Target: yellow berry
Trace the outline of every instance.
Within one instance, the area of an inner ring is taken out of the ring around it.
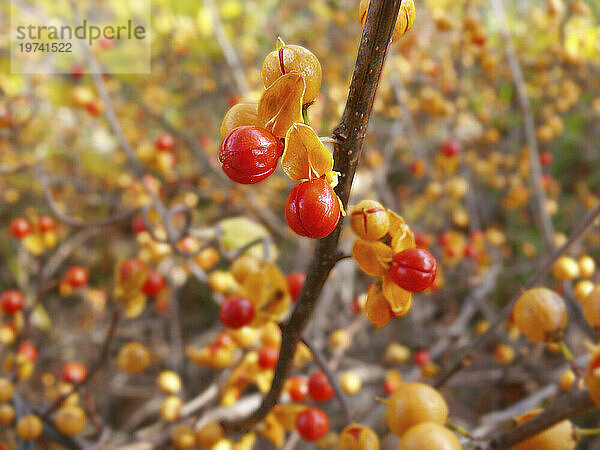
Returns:
[[[351,371],[348,371],[341,374],[340,379],[340,384],[345,393],[349,395],[353,395],[359,392],[362,386],[362,381],[360,377],[355,373]]]
[[[181,378],[176,372],[167,370],[160,373],[157,378],[157,385],[162,392],[169,394],[175,394],[181,390]]]
[[[0,405],[0,425],[7,425],[13,422],[15,418],[15,411],[11,404],[5,403],[1,404]]]
[[[344,329],[338,329],[331,333],[329,337],[329,342],[330,346],[334,349],[341,349],[345,350],[351,347],[352,343],[352,339],[349,333]]]
[[[78,406],[64,406],[57,411],[54,417],[54,422],[57,429],[65,435],[70,436],[80,433],[85,427],[87,421],[85,412]]]
[[[224,437],[224,432],[222,426],[216,422],[209,422],[203,426],[197,431],[196,436],[197,441],[200,447],[204,449],[209,449]]]
[[[592,257],[585,255],[580,258],[577,262],[579,267],[580,276],[585,278],[593,276],[595,271],[595,263]]]
[[[423,383],[415,382],[402,384],[395,390],[388,401],[386,411],[386,421],[392,432],[398,436],[402,436],[410,427],[423,422],[434,422],[441,425],[446,422],[448,415],[448,408],[446,402],[439,392],[430,386]]]
[[[416,12],[414,2],[413,0],[402,0],[400,8],[391,40],[393,42],[400,38],[412,27],[416,17]],[[365,25],[368,8],[369,8],[370,0],[361,0],[359,7],[359,18],[362,26],[364,27]]]
[[[600,328],[600,286],[595,286],[582,301],[582,308],[584,317],[590,326],[596,329]]]
[[[578,442],[574,439],[574,428],[572,423],[568,420],[564,420],[547,429],[520,443],[515,445],[515,450],[573,450]],[[537,409],[528,412],[516,420],[520,424],[534,417],[540,413],[543,409]]]
[[[552,273],[555,278],[560,281],[569,281],[573,280],[579,276],[579,266],[576,261],[572,258],[568,256],[563,255],[556,261],[552,268]]]
[[[494,349],[494,357],[496,361],[500,364],[510,364],[514,360],[515,354],[514,349],[509,345],[503,343],[499,343]]]
[[[14,386],[12,382],[8,379],[4,377],[0,377],[0,403],[5,403],[11,400],[13,396],[14,390]]]
[[[183,405],[182,399],[174,395],[168,395],[163,401],[160,410],[160,415],[165,421],[172,422],[178,420],[180,417],[181,409]]]
[[[581,280],[575,284],[574,289],[574,295],[576,299],[581,303],[594,288],[594,283],[589,280]]]
[[[142,344],[138,342],[131,342],[124,345],[119,352],[117,358],[117,363],[122,370],[130,374],[137,374],[142,372],[149,366],[151,357],[148,349]]]
[[[410,349],[403,345],[396,342],[391,342],[387,347],[384,355],[384,359],[386,363],[394,365],[403,363],[407,361],[410,357]]]
[[[171,440],[175,448],[180,449],[186,449],[194,447],[196,439],[195,434],[193,428],[188,425],[181,424],[174,427],[171,433]]]
[[[461,450],[462,448],[459,440],[455,434],[447,428],[438,423],[432,422],[424,422],[416,425],[407,430],[402,437],[398,450],[420,450],[424,449],[431,450]]]
[[[40,418],[34,414],[30,414],[22,417],[17,423],[17,434],[21,439],[26,440],[34,440],[38,438],[41,434],[43,428],[43,424]]]
[[[566,327],[568,318],[567,315],[566,306],[562,297],[555,292],[543,287],[526,290],[517,301],[514,307],[513,316],[516,325],[523,334],[530,340],[534,342],[555,341]]]

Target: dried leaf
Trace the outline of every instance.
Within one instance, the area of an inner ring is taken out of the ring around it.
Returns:
[[[291,72],[278,78],[263,94],[259,103],[258,110],[258,115],[259,119],[266,129],[281,138],[285,137],[289,129],[294,123],[303,121],[302,114],[302,104],[305,88],[305,81],[301,74]]]

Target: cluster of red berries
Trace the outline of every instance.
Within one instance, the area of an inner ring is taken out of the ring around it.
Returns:
[[[11,222],[10,229],[12,236],[18,239],[22,239],[28,235],[33,231],[33,227],[31,223],[25,218],[20,217],[16,218]],[[54,221],[51,216],[43,215],[38,218],[37,223],[37,229],[40,233],[44,233],[49,232],[54,230],[55,226]]]
[[[222,141],[219,156],[223,171],[231,180],[243,184],[253,184],[264,180],[274,172],[283,153],[289,153],[296,162],[301,159],[305,162],[301,175],[290,173],[284,166],[284,171],[293,179],[300,182],[291,190],[285,205],[286,220],[291,229],[299,235],[311,238],[322,238],[328,236],[338,224],[341,211],[339,199],[333,190],[332,184],[327,178],[333,167],[325,167],[321,172],[311,165],[306,146],[295,143],[296,147],[289,150],[290,132],[302,119],[301,111],[314,101],[321,84],[321,66],[316,57],[304,47],[287,45],[280,41],[277,49],[264,59],[262,74],[266,90],[259,104],[240,103],[235,105],[227,112],[221,127]],[[303,125],[310,132],[299,133],[300,139],[316,141],[316,151],[325,153],[331,160],[331,155],[320,143],[311,127]]]

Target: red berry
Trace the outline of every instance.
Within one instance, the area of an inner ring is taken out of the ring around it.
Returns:
[[[26,219],[22,218],[17,218],[12,221],[10,226],[11,234],[16,238],[20,239],[24,237],[31,232],[31,225]]]
[[[479,251],[475,245],[471,243],[467,243],[465,247],[464,253],[467,258],[476,259],[479,255]]]
[[[255,315],[255,308],[251,301],[240,296],[232,296],[224,300],[220,307],[219,318],[223,325],[228,328],[237,329],[249,324],[253,319]]]
[[[311,238],[322,238],[327,236],[333,232],[339,221],[340,213],[339,199],[329,184],[322,178],[316,178],[298,184],[291,191],[286,201],[285,212],[287,222],[291,229],[299,235]]]
[[[8,290],[3,293],[0,297],[0,305],[5,314],[9,314],[11,315],[23,309],[24,303],[24,296],[20,291],[16,290]]]
[[[540,153],[540,162],[542,166],[549,166],[552,164],[553,160],[553,154],[548,151],[544,151]]]
[[[447,246],[450,242],[450,234],[449,236],[448,232],[443,232],[438,235],[438,241],[439,245],[443,247]]]
[[[219,154],[219,160],[225,173],[231,180],[243,184],[252,184],[263,180],[273,173],[277,165],[278,160],[283,150],[283,145],[277,137],[266,129],[254,126],[243,126],[235,129],[228,134],[222,142]]]
[[[146,270],[145,264],[140,261],[136,259],[132,258],[133,259],[128,259],[123,262],[120,269],[120,273],[121,281],[124,281],[128,279],[133,276],[137,276],[141,272]]]
[[[272,346],[263,346],[259,351],[258,360],[259,366],[263,369],[273,369],[276,367],[279,356],[279,350]]]
[[[84,73],[85,69],[84,65],[79,63],[75,63],[71,66],[70,75],[73,79],[78,79],[82,77]]]
[[[296,429],[302,438],[307,441],[317,441],[328,433],[330,424],[327,414],[321,409],[313,407],[308,407],[298,415],[296,421]]]
[[[81,363],[77,362],[67,362],[63,367],[61,372],[61,376],[62,380],[68,383],[80,383],[86,379],[87,373],[87,369],[85,365]]]
[[[423,366],[430,362],[431,362],[431,358],[430,354],[427,350],[423,349],[418,349],[420,350],[415,351],[413,357],[414,363],[419,366]]]
[[[38,218],[38,226],[39,230],[43,233],[50,231],[51,231],[55,228],[55,224],[53,218],[49,216],[45,215],[43,215]]]
[[[35,362],[37,360],[38,354],[37,348],[28,340],[22,340],[19,346],[18,353],[24,357],[31,362]]]
[[[435,279],[437,268],[437,262],[431,253],[424,249],[415,248],[405,250],[394,255],[392,266],[389,273],[393,281],[402,288],[410,292],[419,292],[425,290],[432,284]]]
[[[296,302],[302,288],[304,284],[306,278],[306,274],[299,272],[293,272],[288,275],[286,279],[287,279],[287,283],[290,294],[293,302]]]
[[[308,383],[308,388],[309,394],[312,399],[317,402],[323,402],[329,400],[336,394],[323,371],[317,371],[312,374],[309,378]]]
[[[133,232],[137,234],[141,232],[146,231],[146,228],[144,220],[142,216],[137,216],[132,220],[131,227]]]
[[[159,272],[155,270],[149,270],[146,280],[142,288],[143,293],[149,296],[156,296],[161,292],[165,285],[165,280],[163,276]]]
[[[462,147],[459,141],[450,139],[443,142],[441,147],[441,151],[444,156],[450,157],[457,156],[460,152]]]
[[[288,382],[289,384],[288,391],[290,396],[293,401],[298,402],[304,402],[308,393],[308,385],[307,381],[304,377],[298,376],[294,376],[289,378]]]
[[[89,274],[88,270],[83,267],[79,266],[73,266],[68,269],[66,273],[64,278],[66,282],[70,285],[75,288],[83,287],[88,283],[89,279]]]
[[[160,151],[172,151],[175,146],[175,140],[173,136],[168,133],[163,133],[158,136],[155,142],[156,148]]]

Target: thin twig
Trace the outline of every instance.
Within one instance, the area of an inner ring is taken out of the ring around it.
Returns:
[[[90,368],[86,377],[80,382],[74,384],[70,390],[59,397],[42,415],[42,419],[46,419],[61,406],[65,399],[77,392],[90,382],[93,377],[104,365],[109,355],[110,345],[116,334],[117,327],[120,317],[120,310],[116,308],[113,312],[110,324],[99,355],[96,361]]]
[[[482,349],[493,337],[496,329],[508,319],[513,308],[521,293],[519,292],[503,308],[498,314],[495,321],[489,326],[488,330],[466,346],[462,353],[448,369],[438,378],[434,384],[436,387],[440,387],[463,368],[467,366],[470,361],[478,351]],[[537,285],[550,270],[557,259],[567,251],[585,232],[595,221],[600,214],[600,207],[597,207],[587,215],[573,232],[565,244],[548,257],[539,267],[537,271],[528,281],[524,286],[524,289],[529,289]]]
[[[352,421],[352,412],[348,400],[339,383],[337,378],[329,366],[324,356],[310,341],[305,338],[302,338],[302,342],[306,345],[311,352],[314,360],[326,376],[333,389],[343,412],[344,416],[345,425],[349,425]]]

